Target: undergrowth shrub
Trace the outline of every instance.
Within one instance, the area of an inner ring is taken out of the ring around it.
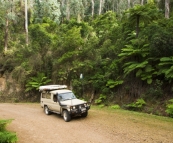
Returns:
[[[162,90],[163,81],[157,80],[153,83],[153,87],[152,85],[151,88],[150,87],[146,94],[152,97],[162,97],[163,95],[163,88]]]
[[[144,106],[145,104],[146,106],[146,102],[141,98],[142,99],[137,99],[137,101],[129,104],[125,106],[129,109],[132,110],[141,110]]]
[[[0,120],[0,143],[13,143],[17,142],[17,138],[16,133],[13,133],[6,130],[6,126],[10,123],[11,123],[12,120]]]
[[[169,101],[169,102],[166,107],[167,107],[165,111],[168,115],[169,113],[169,116],[173,118],[173,99],[172,99],[170,100]]]
[[[106,99],[106,95],[100,94],[99,98],[95,100],[96,105],[97,104],[100,104],[104,102]]]
[[[120,109],[120,107],[117,103],[116,105],[113,105],[109,108],[114,109]]]

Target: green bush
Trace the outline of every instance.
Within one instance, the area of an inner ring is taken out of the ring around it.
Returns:
[[[13,132],[6,131],[6,128],[7,124],[11,123],[12,120],[0,120],[0,143],[13,143],[17,142],[17,138],[16,133],[11,133]]]
[[[106,98],[106,95],[100,94],[99,98],[95,100],[96,105],[97,104],[101,104]]]
[[[15,143],[17,141],[17,137],[16,134],[8,131],[2,131],[4,132],[0,132],[0,143]]]
[[[142,109],[145,104],[146,106],[146,102],[141,98],[142,99],[137,99],[137,101],[133,103],[131,103],[125,106],[129,109],[136,110],[141,110]]]
[[[163,81],[159,80],[157,80],[153,83],[153,87],[152,85],[150,89],[149,87],[149,90],[147,92],[148,95],[152,97],[162,97],[163,95],[163,88],[162,90]]]
[[[102,108],[106,106],[104,104],[100,104],[99,107],[100,108]]]
[[[168,108],[164,111],[168,114],[169,114],[170,117],[173,117],[173,99],[169,100],[169,102],[166,107]]]
[[[120,106],[118,105],[113,105],[112,104],[111,109],[120,109]]]

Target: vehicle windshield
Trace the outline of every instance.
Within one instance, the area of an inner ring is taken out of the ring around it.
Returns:
[[[58,94],[58,97],[59,101],[63,101],[67,100],[76,99],[76,96],[72,93],[74,92],[67,92],[69,93],[64,93]]]

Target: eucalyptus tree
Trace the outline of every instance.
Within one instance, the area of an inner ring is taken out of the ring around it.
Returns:
[[[60,22],[63,23],[64,21],[65,16],[66,12],[65,11],[66,5],[65,4],[65,0],[59,0],[60,4],[60,6],[61,18]]]
[[[89,65],[92,65],[88,62],[84,62],[89,60],[87,55],[89,55],[88,52],[92,54],[91,49],[92,48],[88,49],[86,45],[87,45],[88,40],[92,38],[93,37],[90,33],[92,29],[91,28],[88,24],[84,22],[78,23],[76,19],[72,19],[67,23],[69,24],[62,24],[61,27],[58,32],[57,32],[59,36],[56,42],[56,46],[52,49],[54,50],[53,57],[53,76],[56,77],[53,82],[58,82],[62,83],[66,82],[66,84],[70,85],[71,80],[79,79],[78,75],[82,72],[86,72],[84,74],[88,71]],[[90,44],[88,45],[92,46],[94,45]],[[58,68],[59,70],[56,69]]]
[[[99,0],[99,9],[98,14],[100,15],[102,12],[102,10],[104,6],[105,0]]]
[[[78,22],[80,22],[81,18],[85,17],[84,16],[84,6],[82,0],[72,0],[74,1],[70,1],[70,7],[71,15],[74,17],[76,17]]]
[[[26,38],[26,45],[28,45],[28,2],[29,1],[25,0],[25,24]]]
[[[66,18],[69,22],[70,18],[70,0],[66,0]]]
[[[57,1],[59,0],[35,0],[34,5],[34,15],[36,24],[38,22],[42,22],[43,17],[49,17],[49,18],[57,23],[61,22],[60,21],[60,14],[61,16],[60,7],[60,2]]]
[[[16,14],[15,5],[18,0],[10,0],[12,1],[1,0],[0,3],[1,12],[0,15],[1,21],[1,25],[3,25],[4,31],[4,51],[7,51],[8,47],[9,33],[9,28],[10,24],[14,22],[14,20],[15,22],[17,18]]]
[[[68,22],[71,18],[75,18],[80,22],[85,16],[85,10],[88,9],[88,1],[78,0],[57,0],[60,2],[60,6],[61,12],[62,21],[63,23],[65,17]]]
[[[165,18],[169,18],[170,9],[170,5],[169,7],[170,3],[170,0],[165,0]]]
[[[165,18],[168,18],[172,16],[171,14],[173,11],[172,7],[173,3],[173,1],[171,0],[156,0],[156,2],[159,8],[161,9],[165,16]]]
[[[91,0],[92,6],[91,5],[92,9],[92,10],[91,14],[93,18],[94,15],[94,4],[95,6],[94,0]]]
[[[128,8],[130,8],[130,6],[131,0],[128,0]]]

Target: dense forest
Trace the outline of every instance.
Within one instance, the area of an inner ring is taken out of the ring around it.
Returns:
[[[124,108],[141,109],[145,104],[143,111],[160,115],[167,115],[171,111],[173,115],[173,99],[173,51],[173,0],[27,0],[0,0],[0,78],[5,78],[6,85],[4,89],[0,91],[1,102],[11,100],[14,102],[27,101],[39,101],[39,97],[38,86],[48,84],[65,84],[76,93],[77,97],[92,101],[93,104],[98,104],[102,106],[113,105],[118,105]]]

